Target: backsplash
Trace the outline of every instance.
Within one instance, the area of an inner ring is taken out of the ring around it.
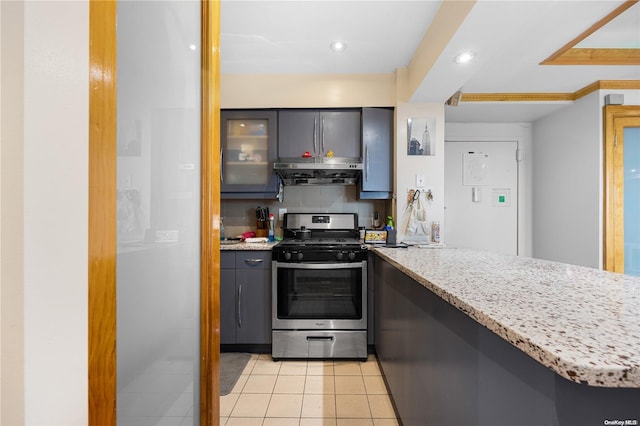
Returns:
[[[372,227],[374,212],[379,212],[381,224],[386,216],[385,210],[387,202],[383,200],[358,200],[357,195],[357,186],[328,186],[285,186],[283,202],[278,202],[275,198],[262,200],[221,200],[221,215],[224,219],[225,233],[227,237],[238,236],[245,232],[256,230],[256,207],[267,207],[276,216],[276,236],[282,236],[282,224],[278,217],[278,210],[285,207],[288,213],[358,213],[359,226]]]

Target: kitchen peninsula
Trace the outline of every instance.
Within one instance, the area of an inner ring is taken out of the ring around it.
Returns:
[[[618,424],[637,425],[640,417],[640,279],[583,267],[521,257],[515,257],[464,249],[412,247],[408,249],[375,248],[376,352],[403,425],[589,425]]]

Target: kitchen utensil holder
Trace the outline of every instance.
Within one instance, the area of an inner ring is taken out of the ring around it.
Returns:
[[[256,237],[268,237],[268,230],[267,221],[265,220],[259,220],[261,219],[257,220],[257,224]]]

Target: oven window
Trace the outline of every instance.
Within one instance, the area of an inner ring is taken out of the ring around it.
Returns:
[[[277,314],[279,319],[362,319],[362,268],[336,269],[306,269],[278,268],[277,275]]]

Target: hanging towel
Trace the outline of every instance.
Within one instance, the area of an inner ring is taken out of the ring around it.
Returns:
[[[431,230],[427,220],[426,211],[421,200],[423,195],[419,194],[409,206],[410,211],[406,231],[406,235],[427,236],[431,234]]]

